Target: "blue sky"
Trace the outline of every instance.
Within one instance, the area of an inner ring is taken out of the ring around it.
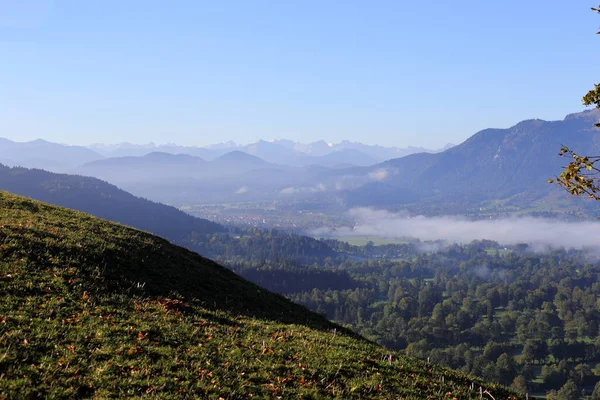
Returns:
[[[324,139],[335,143],[344,139],[382,145],[439,147],[448,142],[458,143],[479,130],[489,127],[508,127],[526,118],[562,119],[565,114],[582,110],[581,97],[600,79],[600,37],[596,34],[600,18],[590,10],[597,2],[553,0],[504,1],[458,0],[452,2],[319,0],[283,1],[158,1],[0,0],[0,136],[21,141],[39,138],[71,144],[110,143],[125,141],[200,145],[230,140],[245,144],[261,139],[285,138],[305,142]]]

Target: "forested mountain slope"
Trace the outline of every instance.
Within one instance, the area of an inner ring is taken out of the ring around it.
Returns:
[[[345,196],[351,205],[382,205],[389,206],[419,202],[461,202],[465,205],[473,205],[483,202],[518,198],[517,203],[529,204],[549,197],[562,195],[561,189],[547,183],[548,179],[554,177],[568,161],[558,156],[558,150],[567,143],[572,149],[588,154],[600,154],[600,130],[592,126],[600,116],[600,110],[593,110],[566,116],[565,120],[557,121],[529,120],[523,121],[508,129],[487,129],[477,133],[462,143],[443,152],[435,154],[420,153],[388,161],[360,171],[364,173],[386,172],[386,178],[347,192]]]
[[[201,235],[225,231],[225,227],[204,219],[193,217],[175,208],[134,196],[106,182],[99,179],[74,175],[58,174],[36,169],[10,168],[0,164],[0,190],[4,190],[53,204],[89,213],[95,216],[142,229],[177,242],[185,239],[194,232]]]

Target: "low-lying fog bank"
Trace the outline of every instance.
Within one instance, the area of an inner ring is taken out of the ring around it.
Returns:
[[[311,232],[314,236],[361,237],[394,238],[410,237],[426,241],[444,240],[450,243],[469,243],[475,240],[488,239],[507,245],[526,243],[538,248],[556,248],[591,249],[600,248],[600,221],[570,222],[545,218],[519,217],[490,220],[474,220],[453,216],[428,217],[422,216],[410,216],[404,213],[391,213],[387,211],[368,208],[356,208],[349,211],[357,223],[354,227],[330,228],[320,228]]]

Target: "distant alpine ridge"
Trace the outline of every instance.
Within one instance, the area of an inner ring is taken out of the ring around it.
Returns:
[[[238,145],[232,141],[210,145],[203,147],[172,144],[157,145],[153,143],[143,144],[120,143],[116,144],[94,144],[86,147],[60,144],[40,139],[27,142],[17,142],[4,138],[0,138],[0,165],[43,169],[54,172],[71,172],[76,168],[88,163],[109,158],[132,157],[142,157],[154,153],[163,153],[198,157],[208,161],[214,160],[232,151],[242,152],[260,158],[269,163],[298,167],[314,165],[337,168],[353,166],[369,166],[387,160],[421,152],[432,153],[443,151],[454,145],[448,144],[441,149],[433,150],[420,147],[409,147],[405,148],[368,145],[357,142],[343,141],[337,144],[320,141],[306,144],[285,140],[260,141],[246,145]]]
[[[283,139],[266,141],[262,140],[248,145],[239,145],[232,141],[210,145],[204,147],[190,146],[181,146],[174,144],[157,145],[153,143],[139,145],[129,143],[109,144],[95,144],[87,147],[105,157],[142,156],[155,152],[192,155],[208,160],[212,160],[232,151],[240,151],[260,158],[270,163],[293,166],[319,165],[328,167],[353,165],[358,166],[369,166],[383,161],[416,153],[435,153],[451,148],[454,144],[448,144],[441,149],[432,150],[421,147],[387,147],[376,145],[369,145],[345,140],[339,143],[329,143],[323,140],[306,144]]]
[[[23,144],[0,139],[0,163],[10,166],[19,165],[94,177],[107,181],[137,196],[181,207],[192,204],[248,203],[265,201],[291,205],[301,202],[311,209],[322,209],[327,205],[343,211],[353,207],[374,207],[395,210],[404,209],[416,213],[452,213],[484,215],[495,215],[527,210],[538,213],[563,213],[568,209],[580,209],[582,202],[577,203],[560,188],[548,183],[569,160],[557,156],[561,147],[566,144],[581,154],[600,155],[600,130],[593,126],[600,118],[600,110],[592,110],[568,115],[560,121],[526,120],[506,129],[484,129],[460,144],[435,153],[421,148],[389,148],[345,141],[335,145],[322,141],[306,144],[286,140],[260,141],[243,147],[231,142],[204,147],[189,147],[173,145],[95,145],[90,148],[60,145],[39,140]]]

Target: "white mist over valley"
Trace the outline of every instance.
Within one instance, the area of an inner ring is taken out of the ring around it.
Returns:
[[[357,221],[355,227],[323,228],[316,229],[311,232],[314,236],[333,236],[338,238],[361,237],[391,239],[413,238],[425,241],[445,241],[451,243],[466,244],[475,240],[488,239],[507,245],[526,243],[540,250],[551,248],[565,248],[595,250],[600,250],[600,239],[597,234],[600,229],[600,221],[596,220],[572,222],[555,219],[530,217],[508,217],[497,219],[470,219],[458,216],[439,216],[431,217],[420,215],[412,216],[405,212],[397,213],[369,208],[353,208],[348,213]]]

